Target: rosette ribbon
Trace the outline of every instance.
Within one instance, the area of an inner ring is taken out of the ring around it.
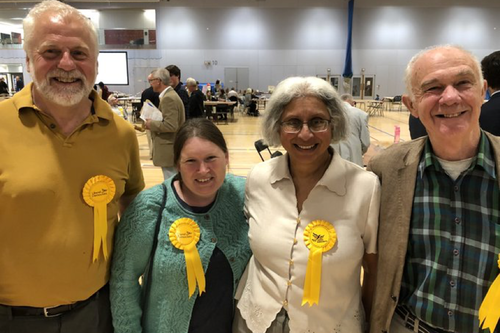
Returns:
[[[90,206],[93,207],[94,217],[94,231],[93,254],[92,258],[94,263],[98,260],[102,244],[102,250],[105,260],[109,258],[107,243],[107,204],[111,202],[114,197],[116,190],[115,184],[111,178],[103,175],[99,175],[89,179],[84,186],[82,194],[85,202]]]
[[[205,278],[202,263],[196,245],[200,238],[200,230],[196,222],[188,218],[182,218],[175,221],[169,229],[169,238],[173,245],[177,248],[184,251],[186,266],[187,277],[189,293],[190,298],[193,294],[198,284],[199,294],[200,296],[202,292],[205,292]]]
[[[303,297],[301,306],[307,303],[311,306],[314,304],[319,304],[321,285],[322,254],[332,249],[337,239],[336,231],[331,223],[321,220],[315,220],[308,224],[304,232],[304,242],[310,251],[307,265]]]
[[[494,332],[498,322],[500,318],[500,273],[496,278],[493,283],[490,287],[479,309],[479,316],[480,328],[484,330],[487,329],[492,333]],[[500,253],[497,258],[499,258],[497,263],[500,270]]]

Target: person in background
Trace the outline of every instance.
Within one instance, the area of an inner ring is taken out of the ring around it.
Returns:
[[[171,86],[170,75],[167,69],[158,69],[152,72],[152,77],[149,81],[155,92],[159,93],[160,101],[159,109],[163,117],[162,121],[147,119],[145,123],[145,129],[150,130],[153,144],[153,164],[162,168],[163,175],[165,180],[173,176],[176,172],[174,162],[173,146],[175,134],[179,128],[185,121],[185,112],[183,103],[179,96]]]
[[[218,98],[219,94],[220,96],[221,90],[223,90],[222,85],[219,79],[217,79],[215,83],[215,87],[214,85],[215,90],[215,94]]]
[[[257,96],[253,93],[253,89],[249,87],[246,91],[245,98],[245,109],[246,107],[248,109],[247,114],[249,115],[256,116],[260,115],[257,109],[257,101],[256,103]]]
[[[181,72],[180,68],[175,65],[170,65],[165,68],[170,72],[171,85],[182,100],[184,107],[186,113],[188,109],[189,100],[189,97],[185,87],[181,81]],[[186,118],[188,118],[187,112],[185,116]]]
[[[3,77],[1,77],[0,80],[0,94],[9,94],[9,90],[8,86]]]
[[[140,109],[141,109],[141,111],[145,101],[148,100],[157,108],[159,107],[159,93],[155,92],[150,84],[152,81],[153,76],[152,75],[154,71],[153,71],[148,75],[147,79],[150,86],[142,92],[141,96],[141,100]],[[148,145],[150,160],[152,160],[152,154],[153,146],[152,142],[151,131],[147,129],[146,130],[144,128],[140,127],[141,130],[145,130],[146,133]]]
[[[235,108],[239,108],[239,96],[237,92],[234,88],[230,88],[232,89],[227,92],[227,99],[235,103],[233,107],[233,111],[234,109]]]
[[[9,99],[0,103],[2,118],[0,125],[0,284],[0,332],[19,333],[112,333],[108,283],[115,227],[118,223],[118,216],[144,187],[137,140],[133,128],[113,113],[108,103],[102,100],[92,88],[97,74],[98,38],[97,32],[91,21],[76,9],[59,1],[42,1],[32,8],[23,22],[27,69],[34,81]]]
[[[223,101],[227,100],[226,99],[226,95],[224,89],[221,89],[219,92],[217,98],[218,96],[218,100]]]
[[[140,108],[142,109],[144,102],[148,99],[154,106],[158,108],[159,106],[159,93],[158,93],[154,91],[152,86],[151,85],[143,91],[141,95],[141,102]],[[149,74],[147,78],[148,82],[149,83],[152,78],[152,74],[154,71]]]
[[[20,76],[16,76],[16,86],[15,91],[17,92],[23,89],[24,87],[24,83],[21,77]]]
[[[497,136],[500,136],[500,51],[496,51],[485,57],[481,62],[482,70],[484,77],[488,85],[488,90],[490,93],[490,99],[482,105],[479,121],[481,128],[486,131]]]
[[[111,94],[108,88],[102,81],[98,83],[98,85],[100,89],[100,95],[103,100],[107,101],[107,100]]]
[[[404,104],[413,115],[421,120],[429,135],[418,139],[393,145],[371,159],[367,167],[379,176],[382,186],[379,237],[379,261],[371,324],[371,333],[449,332],[472,333],[486,332],[480,327],[479,309],[490,286],[499,273],[498,264],[500,249],[500,187],[498,173],[500,158],[500,139],[482,130],[479,125],[479,117],[487,86],[482,76],[480,64],[471,53],[458,46],[443,45],[431,47],[420,52],[411,59],[406,70],[407,93],[403,97]],[[490,332],[499,332],[500,327],[495,323]]]
[[[415,139],[428,135],[426,129],[422,123],[420,119],[414,116],[410,113],[408,121],[409,127],[410,136],[412,140]]]
[[[228,150],[223,135],[212,121],[202,118],[195,118],[187,121],[179,128],[174,144],[174,162],[178,171],[176,175],[163,183],[141,193],[126,212],[119,225],[113,260],[111,283],[112,310],[115,333],[135,332],[192,333],[231,333],[234,307],[234,293],[251,253],[248,241],[248,226],[243,211],[245,179],[226,173],[229,161]],[[179,235],[181,224],[189,224],[196,235],[194,243],[200,262],[202,276],[198,276],[198,287],[187,280],[190,273],[186,273],[186,250],[179,249],[181,240]],[[148,268],[151,259],[153,264],[151,276],[144,283],[149,286],[150,293],[142,289],[138,279]],[[157,247],[152,258],[153,239],[158,216],[161,216]],[[162,208],[162,200],[166,194],[166,206]]]
[[[235,89],[234,87],[232,88],[227,93],[227,98],[230,99],[231,97],[235,97],[237,98],[239,97],[238,93]]]
[[[256,165],[248,175],[245,196],[245,210],[249,224],[249,239],[253,254],[238,288],[234,332],[240,333],[283,332],[330,332],[334,330],[352,333],[365,332],[365,318],[369,319],[375,276],[377,247],[376,243],[379,209],[379,182],[376,176],[341,158],[329,145],[345,138],[348,133],[346,116],[340,99],[334,88],[325,80],[314,77],[291,77],[279,83],[269,101],[262,125],[264,140],[271,146],[283,146],[287,154]],[[359,286],[362,268],[364,268],[363,287]]]
[[[118,99],[115,95],[111,94],[108,99],[108,103],[109,103],[113,112],[125,120],[129,119],[128,118],[128,114],[126,110],[119,104],[119,100]]]
[[[204,116],[204,96],[202,92],[198,89],[198,85],[195,79],[189,77],[186,81],[186,87],[190,95],[189,99],[188,110],[187,115],[188,113],[188,118],[198,118]]]
[[[341,141],[338,143],[331,146],[339,153],[341,157],[358,165],[364,168],[363,157],[370,145],[370,135],[368,127],[368,114],[354,106],[354,101],[352,95],[348,94],[344,94],[340,97],[343,102],[349,122],[349,130],[350,132],[346,140]]]

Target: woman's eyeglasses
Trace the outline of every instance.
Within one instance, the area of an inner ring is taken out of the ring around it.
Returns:
[[[281,122],[281,129],[286,133],[294,134],[299,133],[302,129],[304,124],[308,124],[307,125],[310,131],[314,133],[323,132],[327,130],[332,120],[328,120],[320,118],[314,118],[304,122],[298,119],[292,119],[285,121]]]

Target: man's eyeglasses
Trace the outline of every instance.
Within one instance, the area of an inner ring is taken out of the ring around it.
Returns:
[[[152,78],[154,79],[149,79],[148,82],[150,83],[154,81],[159,80],[158,78]]]
[[[308,124],[307,125],[310,131],[314,133],[323,132],[327,130],[332,120],[328,120],[320,118],[314,118],[304,122],[298,119],[292,119],[285,121],[281,122],[281,129],[286,133],[295,134],[301,131],[304,124]]]

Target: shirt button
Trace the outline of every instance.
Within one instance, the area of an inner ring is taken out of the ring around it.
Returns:
[[[288,306],[288,302],[289,301],[285,300],[282,302],[283,306],[286,306],[284,307]]]
[[[457,216],[454,221],[455,221],[456,224],[460,224],[461,222],[461,221]]]
[[[454,255],[457,256],[459,255],[459,250],[458,249],[454,249],[453,252]]]
[[[298,242],[299,241],[295,238],[294,237],[293,244],[297,244]]]
[[[392,301],[397,302],[397,297],[394,295],[391,296]]]
[[[301,220],[300,222],[300,218],[297,218],[296,223],[299,224],[300,224]]]
[[[291,280],[288,280],[287,282],[287,286],[291,286],[292,284]]]
[[[216,243],[217,241],[217,239],[216,238],[212,238],[211,241],[212,243]]]
[[[234,261],[235,263],[235,258],[233,257],[232,257],[228,260],[233,263]]]
[[[453,312],[450,310],[446,313],[450,316],[453,316]]]
[[[453,280],[449,282],[450,286],[453,287],[455,286],[455,282]]]
[[[459,188],[458,186],[454,186],[454,191],[457,192],[458,192]]]
[[[289,260],[289,264],[291,267],[294,263],[293,260]]]
[[[205,221],[206,220],[209,220],[210,218],[210,216],[208,214],[204,216]]]
[[[52,123],[51,122],[50,127],[51,129],[55,129],[56,127],[56,125]]]

